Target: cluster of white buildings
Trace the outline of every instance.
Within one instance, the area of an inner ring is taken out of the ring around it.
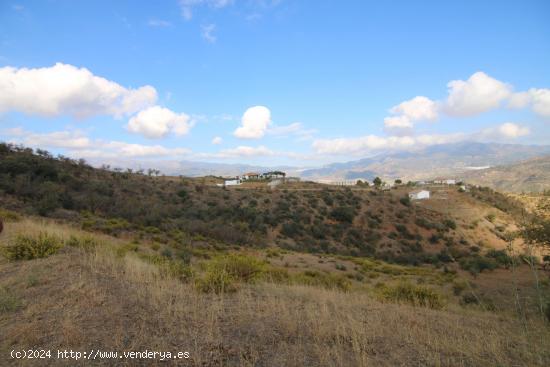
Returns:
[[[234,178],[230,178],[224,179],[224,184],[216,184],[220,187],[233,186],[241,185],[243,182],[253,180],[278,180],[283,179],[287,176],[285,172],[277,171],[270,172],[262,173],[251,172],[245,173],[241,175]],[[296,178],[288,178],[288,180],[296,180]]]

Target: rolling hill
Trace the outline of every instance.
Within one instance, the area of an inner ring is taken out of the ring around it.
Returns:
[[[389,179],[400,178],[405,181],[414,180],[434,179],[440,176],[458,178],[477,168],[515,163],[530,158],[536,157],[550,153],[550,146],[531,146],[508,144],[480,143],[465,142],[453,144],[437,145],[412,152],[406,152],[383,154],[355,161],[331,164],[321,168],[308,169],[301,172],[301,176],[305,179],[345,179],[364,178],[370,180],[377,176]]]
[[[461,177],[468,182],[474,184],[491,187],[497,190],[509,192],[542,192],[546,190],[550,190],[550,155],[534,158],[508,165],[500,165],[486,169],[471,171],[463,173]]]

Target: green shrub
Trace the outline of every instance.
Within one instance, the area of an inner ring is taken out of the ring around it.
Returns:
[[[96,247],[99,243],[93,237],[89,236],[79,237],[75,236],[71,236],[68,240],[65,241],[65,245],[69,246],[83,249],[87,251],[89,251]]]
[[[337,270],[346,271],[347,269],[345,265],[343,264],[339,264],[339,263],[335,265],[335,267]]]
[[[507,254],[505,250],[502,250],[490,249],[485,256],[488,258],[491,258],[495,260],[499,265],[507,267],[511,265],[512,263],[512,258]]]
[[[387,287],[382,287],[381,297],[385,300],[398,303],[406,303],[415,306],[426,307],[435,309],[439,309],[443,308],[445,304],[443,296],[431,289],[423,286],[417,286],[407,282],[403,282],[395,286]]]
[[[3,287],[0,287],[0,314],[14,311],[19,307],[21,303],[20,301],[14,294]]]
[[[117,248],[116,251],[116,256],[121,258],[125,256],[129,252],[138,252],[139,248],[140,247],[136,244],[132,243],[127,243],[129,244],[126,244]]]
[[[220,268],[213,268],[208,270],[204,277],[197,279],[195,285],[198,290],[202,292],[209,293],[226,293],[233,292],[237,290],[235,283],[235,278],[224,269]]]
[[[351,207],[338,207],[333,209],[330,213],[331,218],[337,221],[341,222],[352,223],[353,220],[355,216],[355,212],[353,208]]]
[[[20,220],[21,219],[20,215],[15,212],[3,209],[0,208],[0,219],[2,219],[6,222],[15,222]]]
[[[338,289],[344,291],[348,291],[351,287],[351,282],[343,276],[333,274],[310,270],[306,270],[305,272],[297,274],[292,278],[292,282],[296,284],[302,284],[312,286],[317,286],[329,289]]]
[[[163,278],[174,278],[185,282],[190,280],[193,276],[193,273],[190,267],[181,261],[177,260],[173,260],[163,256],[159,255],[150,255],[140,254],[139,257],[149,263],[156,265],[159,269],[160,276]]]
[[[409,197],[410,196],[405,196],[401,198],[399,199],[401,200],[399,200],[401,204],[407,206],[407,207],[411,205],[411,201]]]
[[[476,254],[476,255],[465,257],[460,259],[459,263],[462,269],[469,271],[473,275],[480,273],[485,270],[491,270],[496,269],[498,265],[495,259],[483,257]]]
[[[546,306],[544,312],[545,310],[545,315],[549,323],[550,321],[550,301],[548,302],[547,302]]]
[[[443,223],[447,228],[452,229],[456,229],[456,222],[454,220],[450,219],[445,219],[443,222]]]
[[[34,236],[20,234],[16,236],[13,243],[1,248],[4,256],[8,259],[13,261],[20,260],[30,260],[38,258],[44,258],[54,254],[61,248],[63,247],[63,242],[57,237],[41,231],[40,235]]]
[[[161,251],[161,255],[167,258],[172,258],[172,251],[170,249],[166,248],[165,248]]]
[[[496,215],[492,213],[490,214],[489,214],[485,217],[489,222],[493,223],[495,221],[496,217]]]
[[[205,292],[212,292],[217,293],[232,292],[236,290],[236,282],[252,282],[263,277],[262,275],[266,269],[266,263],[251,256],[234,254],[230,254],[216,257],[205,264],[206,271],[203,277],[196,280],[196,286],[198,290]]]

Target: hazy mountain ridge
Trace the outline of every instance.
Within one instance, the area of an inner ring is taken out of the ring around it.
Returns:
[[[533,146],[509,144],[479,143],[458,143],[454,144],[437,145],[413,152],[404,152],[380,155],[370,158],[343,163],[331,164],[321,168],[305,170],[301,173],[301,177],[313,179],[328,179],[361,178],[372,179],[375,175],[387,178],[401,178],[407,180],[430,179],[440,176],[447,176],[459,178],[471,171],[471,167],[476,167],[504,165],[543,155],[550,154],[550,146]]]

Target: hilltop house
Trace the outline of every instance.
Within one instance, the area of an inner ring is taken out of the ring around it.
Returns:
[[[408,195],[411,200],[418,200],[429,199],[430,197],[430,192],[427,190],[417,190],[410,192]]]
[[[245,180],[258,179],[260,176],[260,174],[253,172],[248,172],[250,173],[246,173],[241,176],[242,179]]]
[[[454,179],[436,179],[435,181],[434,179],[434,184],[439,184],[454,185],[456,184],[456,180]]]
[[[217,184],[218,187],[235,186],[236,186],[241,184],[241,180],[237,178],[235,179],[225,179],[223,184]]]
[[[281,171],[269,171],[271,172],[262,173],[260,176],[261,178],[266,179],[275,179],[284,178],[286,175],[286,173]]]

